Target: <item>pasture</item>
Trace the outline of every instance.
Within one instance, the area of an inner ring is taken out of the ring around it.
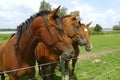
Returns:
[[[76,77],[77,80],[119,80],[120,78],[119,73],[120,75],[120,34],[110,34],[108,35],[91,35],[91,39],[93,46],[93,48],[91,52],[86,52],[84,48],[85,47],[79,47],[80,49],[81,53],[78,60],[75,71]],[[0,34],[0,43],[4,42],[8,40],[10,36],[10,34]],[[58,79],[56,80],[60,79],[61,74],[60,73],[60,72],[56,70],[57,76],[60,76],[56,78]],[[38,75],[35,76],[38,77]],[[43,79],[38,79],[41,80]]]

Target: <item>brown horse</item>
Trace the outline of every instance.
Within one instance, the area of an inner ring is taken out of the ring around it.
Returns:
[[[51,46],[55,46],[55,48],[60,48],[58,47],[60,46],[61,51],[67,51],[64,53],[65,57],[70,57],[74,51],[72,46],[71,39],[68,38],[67,37],[65,34],[63,28],[62,24],[63,23],[57,22],[61,20],[60,18],[56,16],[56,14],[59,9],[59,6],[58,8],[46,14],[43,12],[41,16],[37,16],[39,15],[37,14],[33,16],[29,18],[31,19],[26,20],[25,23],[21,24],[17,29],[17,33],[12,37],[5,43],[2,44],[0,48],[0,70],[1,72],[3,71],[7,73],[9,77],[9,80],[17,80],[21,78],[22,76],[27,75],[28,75],[30,79],[34,79],[35,69],[34,67],[20,70],[15,70],[18,69],[33,66],[35,66],[35,61],[34,50],[37,45],[37,43],[41,41],[45,43],[46,45]],[[59,41],[64,43],[64,45],[59,45],[55,43],[59,42]],[[69,41],[67,43],[65,42],[64,41],[64,40],[66,41],[66,37],[67,38]],[[65,36],[65,38],[60,38],[64,36]],[[0,73],[0,74],[4,74],[2,73]]]
[[[5,78],[4,73],[0,73],[1,79],[4,80],[5,80]],[[2,44],[2,42],[0,45],[0,49]],[[1,69],[0,67],[0,71],[3,71]],[[1,68],[1,64],[0,66]]]
[[[79,29],[80,27],[80,25],[77,19],[76,18],[79,14],[80,13],[75,13],[72,15],[68,15],[62,18],[63,22],[65,26],[65,30],[68,36],[68,37],[72,38],[73,42],[72,43],[75,41],[79,42],[83,45],[84,43],[85,45],[84,36],[81,32],[82,32],[81,30],[83,29]],[[35,50],[35,56],[36,56],[39,67],[39,75],[40,73],[40,64],[51,63],[49,62],[55,62],[59,60],[59,55],[57,55],[57,53],[61,54],[62,53],[58,50],[55,50],[55,49],[48,46],[41,42],[37,45],[37,46]],[[52,74],[56,72],[54,71],[57,63],[54,64],[52,63],[51,64],[42,66],[43,76],[44,76],[43,79],[46,80],[47,80],[47,77],[45,76],[46,74],[46,68],[51,65],[52,69],[51,67],[51,80],[53,80],[53,75],[55,74]]]
[[[92,49],[92,45],[90,39],[90,32],[89,27],[92,22],[91,22],[87,24],[81,24],[79,21],[81,28],[80,27],[81,30],[80,31],[82,32],[84,36],[85,42],[84,44],[81,44],[81,42],[75,42],[73,43],[73,47],[75,51],[75,54],[73,58],[72,56],[72,68],[71,75],[71,79],[74,79],[75,75],[74,77],[74,71],[77,60],[78,56],[80,52],[78,45],[79,47],[79,45],[84,46],[85,46],[86,51],[90,51]],[[66,65],[68,65],[68,62],[70,61],[66,61]]]

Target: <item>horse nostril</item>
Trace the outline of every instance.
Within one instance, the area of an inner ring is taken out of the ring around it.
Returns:
[[[86,45],[86,40],[81,39],[80,38],[79,43],[81,46]]]
[[[74,51],[72,51],[71,54],[74,54]]]
[[[91,51],[92,47],[92,45],[87,45],[85,46],[86,50],[87,51]]]

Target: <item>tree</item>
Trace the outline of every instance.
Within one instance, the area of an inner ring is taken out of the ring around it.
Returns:
[[[59,12],[58,15],[61,17],[66,15],[67,13],[67,8],[63,7],[62,7]]]
[[[120,30],[120,25],[114,25],[113,28],[113,30]]]
[[[47,2],[46,2],[43,0],[42,2],[41,0],[39,11],[47,11],[45,10],[50,11],[51,11],[51,5]]]
[[[80,22],[82,20],[79,15],[77,18]],[[80,11],[74,11],[69,13],[72,14]]]
[[[94,29],[94,31],[99,32],[103,31],[102,30],[102,27],[98,24],[97,23]]]

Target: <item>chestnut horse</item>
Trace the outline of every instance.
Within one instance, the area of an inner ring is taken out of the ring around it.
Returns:
[[[1,79],[4,80],[5,80],[5,78],[4,73],[0,73]],[[0,49],[2,44],[2,42],[0,45]],[[0,71],[3,71],[1,69],[0,67]],[[1,64],[0,66],[1,68]]]
[[[74,75],[74,71],[77,60],[78,57],[80,52],[79,45],[82,46],[84,46],[86,50],[87,51],[91,51],[92,47],[92,45],[90,39],[90,32],[89,27],[92,22],[91,22],[87,24],[82,24],[79,22],[81,27],[80,28],[84,36],[85,42],[84,44],[78,43],[80,42],[75,42],[73,43],[73,47],[75,51],[75,54],[73,58],[72,56],[72,69],[70,78],[74,80],[75,76]],[[66,60],[66,65],[68,65],[69,59],[67,62]]]
[[[55,70],[54,72],[57,63],[54,62],[59,61],[59,55],[57,55],[58,53],[61,54],[61,53],[57,48],[57,50],[48,46],[41,42],[37,45],[37,46],[35,50],[35,54],[39,67],[39,75],[40,73],[40,65],[43,64],[52,62],[50,63],[52,64],[46,65],[42,66],[43,78],[45,80],[47,80],[47,76],[45,76],[46,74],[46,70],[47,66],[50,66],[51,65],[52,69],[51,67],[51,80],[53,80],[53,76],[55,72]],[[85,44],[84,37],[83,33],[80,32],[82,32],[81,30],[83,29],[80,29],[80,25],[77,19],[76,18],[79,14],[80,13],[75,13],[72,15],[68,15],[62,18],[63,22],[65,26],[65,28],[64,28],[68,36],[68,37],[72,38],[73,42],[72,43],[75,41],[78,41],[76,42],[83,44],[81,45]]]
[[[22,76],[27,75],[28,75],[30,79],[34,79],[35,69],[34,67],[20,70],[18,70],[16,69],[24,68],[32,66],[35,66],[35,59],[34,50],[38,43],[38,42],[42,41],[43,42],[47,45],[50,46],[54,46],[55,48],[59,48],[60,50],[64,52],[65,57],[63,56],[66,60],[66,58],[72,56],[74,51],[72,46],[71,39],[68,38],[65,33],[63,29],[62,23],[57,22],[62,20],[55,14],[58,12],[59,8],[58,6],[58,8],[46,14],[45,15],[43,11],[41,16],[37,16],[37,14],[31,17],[22,24],[17,28],[17,33],[6,42],[1,45],[0,50],[0,72],[4,71],[4,72],[8,74],[9,78],[9,80],[17,80],[21,78]],[[61,45],[55,44],[58,42],[64,43],[64,45],[59,46]],[[63,36],[65,37],[63,40]],[[4,74],[2,73],[0,73],[0,74]]]

